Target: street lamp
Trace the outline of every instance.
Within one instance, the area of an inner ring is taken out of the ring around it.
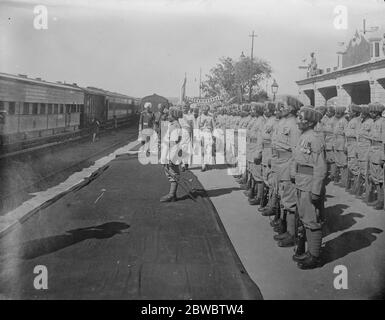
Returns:
[[[274,80],[272,86],[271,84],[271,88],[273,95],[273,101],[275,101],[276,94],[278,90],[278,86],[279,87],[275,79]]]

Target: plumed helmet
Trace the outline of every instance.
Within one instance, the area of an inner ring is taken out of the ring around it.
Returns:
[[[371,103],[368,105],[369,109],[369,112],[378,112],[382,113],[383,112],[385,107],[381,103],[375,102],[376,103]]]
[[[366,104],[361,104],[363,105],[360,105],[362,115],[363,114],[368,114],[369,112],[369,106]]]
[[[263,114],[264,110],[264,105],[265,107],[264,103],[260,102],[256,102],[258,103],[255,103],[255,107],[254,107],[257,113],[259,114]]]
[[[148,109],[152,107],[152,106],[151,102],[146,102],[144,105],[144,109]]]
[[[353,103],[349,106],[349,110],[352,112],[361,112],[361,108],[360,106]]]
[[[314,109],[316,110],[322,114],[322,115],[326,115],[325,114],[327,110],[327,107],[322,105],[320,106],[318,106]]]
[[[304,117],[304,119],[310,122],[317,123],[322,119],[323,115],[323,114],[312,106],[310,105],[305,105],[300,108],[300,112],[303,113]]]
[[[265,105],[270,112],[273,113],[274,113],[275,109],[275,103],[270,101],[266,101],[268,102],[265,102]]]
[[[336,106],[335,108],[335,112],[338,113],[345,113],[346,109],[346,107],[342,106]]]

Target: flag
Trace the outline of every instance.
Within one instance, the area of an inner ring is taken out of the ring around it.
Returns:
[[[180,103],[183,103],[184,99],[185,101],[186,93],[186,83],[187,79],[186,78],[186,74],[181,88]]]

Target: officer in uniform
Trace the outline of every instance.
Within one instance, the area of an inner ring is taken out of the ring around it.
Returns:
[[[212,147],[213,142],[213,138],[212,134],[214,129],[214,122],[213,117],[208,114],[209,108],[208,104],[202,107],[202,113],[199,119],[199,128],[201,132],[202,136],[202,149],[203,153],[202,158],[202,164],[201,171],[206,171],[208,164],[213,164]]]
[[[291,174],[297,190],[297,205],[298,215],[305,230],[307,242],[307,252],[298,252],[293,256],[293,260],[297,262],[300,269],[311,269],[317,267],[320,261],[320,253],[322,241],[322,234],[323,216],[321,208],[323,207],[322,203],[324,200],[322,193],[327,172],[327,165],[325,157],[325,146],[319,134],[314,131],[315,124],[320,121],[322,117],[321,113],[317,111],[311,106],[305,106],[300,109],[298,120],[298,126],[302,133],[300,137],[293,153],[293,159],[291,167]]]
[[[333,146],[334,154],[334,158],[336,167],[334,179],[334,184],[339,184],[340,186],[345,188],[347,184],[347,160],[345,140],[345,130],[347,126],[348,121],[345,116],[346,108],[338,105],[335,109],[335,114],[336,122],[333,130],[334,136]]]
[[[281,213],[282,228],[278,230],[279,234],[274,236],[274,238],[277,242],[278,246],[285,247],[294,246],[295,242],[295,223],[296,201],[296,189],[290,178],[290,165],[292,161],[292,153],[300,136],[300,132],[297,125],[297,105],[284,103],[286,104],[281,104],[279,110],[281,119],[276,129],[275,139],[272,140],[273,144],[273,155],[275,156],[275,160],[272,164],[272,170],[277,174],[279,196],[282,210]]]
[[[373,123],[370,132],[371,145],[369,150],[368,159],[369,164],[368,181],[368,202],[371,197],[369,194],[376,191],[376,200],[369,204],[374,206],[376,210],[382,210],[384,206],[384,192],[383,187],[384,177],[383,164],[385,159],[384,155],[383,138],[385,134],[385,119],[381,116],[385,108],[383,104],[377,103],[371,103],[369,106],[370,117],[373,119]],[[374,195],[372,195],[373,199]]]
[[[357,156],[359,167],[359,173],[356,178],[354,182],[354,193],[357,198],[362,198],[361,197],[365,188],[369,186],[367,182],[368,166],[368,155],[371,144],[371,140],[370,131],[373,124],[373,120],[369,114],[369,109],[368,105],[361,105],[361,123],[358,130],[357,135]]]
[[[357,134],[361,121],[360,115],[361,111],[361,107],[355,104],[351,104],[348,109],[348,114],[349,120],[345,129],[346,144],[347,156],[348,169],[347,180],[347,185],[346,187],[347,191],[351,193],[353,189],[353,183],[356,178],[359,174],[359,168],[357,156]]]
[[[161,198],[159,202],[173,202],[177,200],[176,196],[178,181],[180,175],[180,171],[179,167],[180,163],[180,158],[178,154],[179,148],[179,142],[181,141],[182,137],[181,127],[178,120],[182,115],[180,110],[175,107],[171,107],[169,110],[168,119],[168,125],[167,130],[162,140],[162,146],[161,161],[164,165],[165,174],[168,179],[170,183],[170,188],[169,193]]]
[[[181,166],[183,172],[188,169],[189,165],[191,165],[192,149],[192,144],[193,124],[192,117],[189,112],[190,110],[189,105],[185,104],[181,107],[183,112],[182,117],[179,118],[179,122],[182,130],[182,139],[180,143],[182,152],[182,164]]]
[[[155,126],[155,118],[154,114],[151,109],[152,105],[149,101],[144,104],[144,111],[141,113],[139,121],[139,139],[138,139],[144,146],[144,144],[149,142],[152,135],[153,135],[153,131]]]

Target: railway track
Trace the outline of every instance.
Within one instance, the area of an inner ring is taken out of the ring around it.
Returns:
[[[11,191],[12,192],[4,192],[0,191],[0,215],[4,214],[4,204],[15,199],[20,199],[11,206],[16,207],[22,203],[27,198],[31,192],[37,192],[45,189],[54,183],[56,183],[58,177],[65,178],[74,172],[78,171],[87,166],[86,164],[101,155],[108,153],[108,151],[118,148],[136,139],[137,133],[137,128],[129,128],[127,134],[123,138],[116,142],[100,149],[88,155],[80,160],[65,167],[63,167],[58,170],[52,171],[29,184]],[[12,208],[7,208],[8,210],[12,210]],[[5,189],[3,184],[2,189]]]

